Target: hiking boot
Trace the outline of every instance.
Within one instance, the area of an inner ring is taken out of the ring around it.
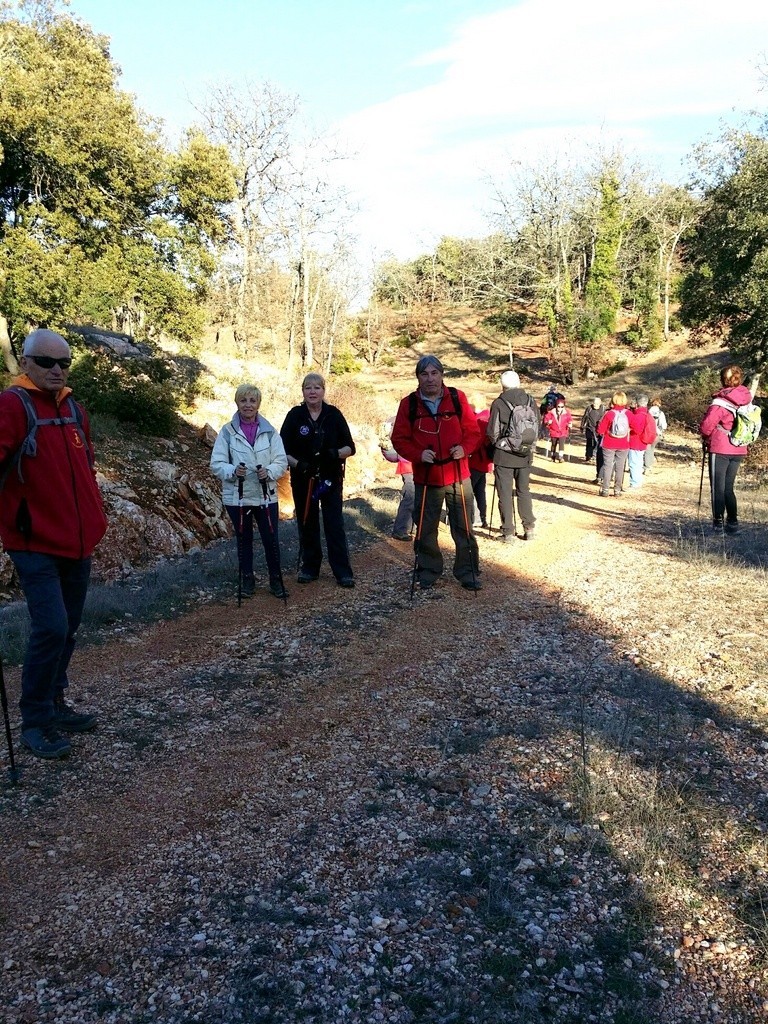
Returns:
[[[350,589],[355,587],[355,582],[354,578],[349,576],[345,576],[337,579],[337,584],[343,588]]]
[[[516,539],[516,535],[513,533],[504,533],[499,539],[502,544],[511,545],[515,543]]]
[[[269,582],[269,592],[274,596],[281,599],[287,598],[289,595],[283,584],[278,578]]]
[[[403,542],[410,542],[412,538],[409,534],[393,534],[392,539]]]
[[[738,523],[734,521],[726,521],[724,528],[726,533],[732,534],[736,534],[740,532],[740,528]]]
[[[317,575],[309,572],[305,570],[301,570],[298,574],[297,579],[300,584],[307,584],[316,581],[320,577]]]
[[[464,589],[472,591],[478,591],[482,588],[482,584],[479,580],[475,579],[471,579],[462,581],[461,585]]]
[[[534,524],[525,528],[524,533],[524,540],[532,540],[536,533]]]
[[[21,744],[29,749],[35,756],[49,760],[59,759],[68,756],[71,751],[71,746],[68,740],[60,735],[50,723],[42,727],[25,729],[21,733]]]
[[[249,574],[245,573],[242,578],[241,588],[242,596],[247,597],[254,596],[256,587],[255,582],[255,576],[251,573]]]
[[[97,725],[97,717],[92,714],[78,712],[69,704],[65,701],[63,693],[54,698],[54,712],[51,724],[54,730],[71,733],[83,733],[93,731]]]
[[[424,579],[419,581],[419,590],[428,590],[434,588],[436,581],[435,579]]]

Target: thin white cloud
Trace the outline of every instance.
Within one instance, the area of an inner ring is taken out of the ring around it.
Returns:
[[[442,234],[479,234],[485,230],[483,211],[488,205],[487,178],[513,154],[533,159],[537,152],[554,150],[562,140],[611,136],[645,155],[650,163],[677,164],[692,142],[691,119],[710,122],[714,131],[720,118],[758,104],[760,83],[757,69],[768,26],[768,14],[752,0],[732,0],[726,5],[705,0],[649,0],[633,5],[597,0],[526,0],[511,8],[467,21],[447,47],[423,54],[417,63],[434,71],[433,81],[423,88],[361,111],[339,126],[359,155],[353,166],[357,189],[364,194],[363,232],[378,250],[392,249],[399,255],[411,255]],[[675,126],[681,139],[677,151],[669,138]]]

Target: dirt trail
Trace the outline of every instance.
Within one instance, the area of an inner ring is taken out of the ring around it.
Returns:
[[[742,535],[726,540],[706,535],[695,509],[700,467],[683,453],[691,440],[672,434],[644,488],[621,499],[601,499],[575,444],[563,466],[537,456],[533,478],[537,539],[508,546],[480,537],[483,591],[468,595],[450,577],[451,536],[441,533],[448,569],[438,588],[409,601],[412,550],[382,535],[354,554],[357,589],[342,591],[326,576],[308,588],[292,584],[288,608],[264,595],[242,605],[215,605],[76,653],[73,669],[80,695],[102,716],[98,734],[75,739],[73,757],[58,766],[23,761],[23,786],[0,789],[4,841],[0,867],[0,919],[4,931],[0,996],[9,1024],[100,1021],[226,1024],[245,1021],[530,1023],[551,1010],[564,1020],[605,1019],[736,1022],[761,1019],[764,994],[753,933],[736,906],[734,881],[765,864],[768,704],[754,665],[767,663],[768,613],[758,611],[750,630],[716,613],[733,598],[733,576],[765,586],[756,554],[765,532],[765,500],[750,496]],[[587,745],[596,782],[588,807],[578,778]],[[663,837],[649,854],[632,846],[658,828]],[[18,670],[6,672],[11,704],[18,698]],[[691,836],[706,833],[707,842],[690,851]],[[645,816],[626,826],[635,804]],[[657,825],[654,806],[671,815]]]

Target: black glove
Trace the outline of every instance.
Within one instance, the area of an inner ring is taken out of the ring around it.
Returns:
[[[326,450],[325,455],[328,459],[333,460],[339,460],[339,453],[338,449],[334,448],[330,448]]]
[[[302,475],[309,475],[310,471],[310,464],[305,460],[297,460],[296,466],[294,468],[296,472]]]

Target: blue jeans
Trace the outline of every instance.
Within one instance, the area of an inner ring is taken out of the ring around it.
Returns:
[[[23,729],[42,727],[52,720],[54,696],[68,686],[67,668],[75,645],[75,634],[80,624],[90,576],[91,559],[71,559],[35,552],[9,551],[8,555],[14,563],[31,617],[31,631],[22,668],[20,708]]]
[[[642,486],[643,480],[644,450],[629,449],[628,454],[628,463],[630,479],[630,488],[636,488]]]

